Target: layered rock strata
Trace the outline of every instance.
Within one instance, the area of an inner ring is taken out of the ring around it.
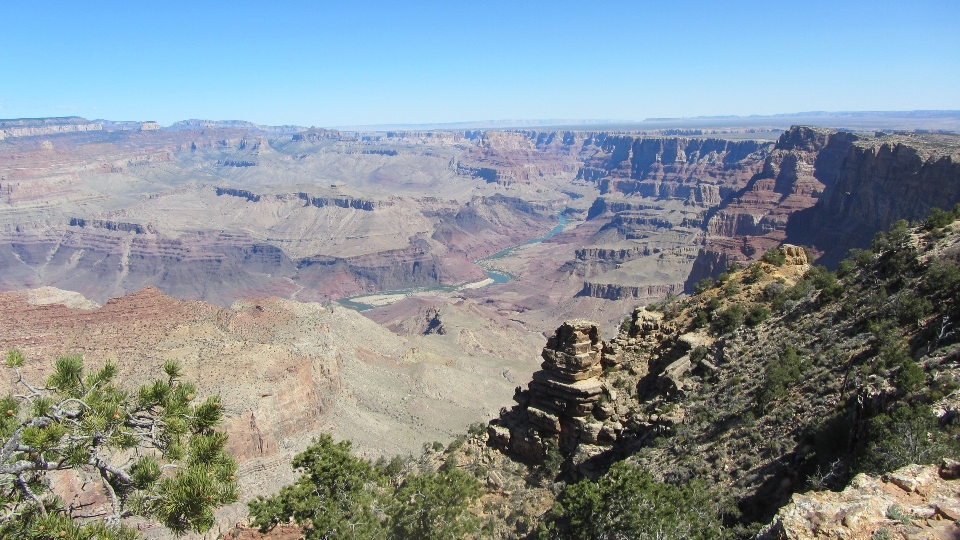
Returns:
[[[824,253],[824,262],[835,264],[844,257],[851,248],[867,246],[877,231],[886,230],[898,220],[918,221],[924,219],[934,207],[949,209],[960,202],[960,136],[943,134],[898,134],[860,139],[850,146],[835,173],[835,180],[826,187],[815,207],[791,215],[786,230],[790,242],[813,246]]]
[[[728,197],[714,209],[705,225],[706,233],[705,245],[698,254],[686,283],[687,291],[691,290],[693,283],[706,277],[712,277],[724,271],[732,262],[757,259],[766,251],[783,242],[787,235],[787,224],[792,214],[813,207],[825,191],[832,187],[839,173],[841,165],[851,146],[860,136],[850,133],[806,126],[795,126],[782,134],[773,149],[763,162],[762,169],[751,178],[744,187]]]
[[[584,444],[589,445],[609,446],[615,442],[622,428],[614,410],[606,405],[615,390],[606,387],[599,379],[604,370],[616,370],[619,366],[618,346],[606,344],[600,340],[600,329],[597,323],[582,319],[575,319],[562,324],[548,341],[542,352],[542,370],[535,372],[527,390],[518,387],[514,398],[518,403],[509,414],[503,415],[489,427],[490,440],[494,445],[533,460],[539,460],[550,447],[557,445],[568,450]]]
[[[589,209],[587,219],[608,221],[592,239],[589,249],[578,250],[577,259],[565,265],[564,270],[584,279],[578,296],[615,300],[630,298],[642,302],[654,301],[670,293],[681,291],[703,241],[705,224],[718,206],[744,187],[750,178],[758,173],[773,144],[762,141],[730,141],[706,138],[614,136],[598,133],[585,138],[580,154],[584,165],[577,178],[594,183],[601,194]]]
[[[60,118],[21,119],[9,120],[0,120],[0,139],[19,137],[25,137],[94,131],[99,131],[103,129],[102,122],[91,122],[81,117],[64,117]]]

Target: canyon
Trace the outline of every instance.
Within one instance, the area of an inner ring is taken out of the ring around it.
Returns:
[[[183,121],[163,130],[100,122],[93,132],[84,118],[5,122],[6,128],[41,130],[43,135],[7,137],[0,146],[0,289],[11,290],[50,286],[78,292],[99,303],[152,285],[177,298],[205,300],[225,307],[240,299],[263,296],[322,302],[384,292],[405,291],[401,296],[469,298],[487,303],[535,331],[549,333],[562,321],[580,314],[597,319],[609,331],[632,306],[691,291],[693,282],[721,273],[731,262],[753,260],[783,241],[811,246],[832,262],[888,225],[895,215],[917,220],[933,207],[960,198],[949,179],[957,172],[956,136],[924,133],[863,134],[797,125],[774,141],[737,133],[729,138],[575,131],[433,131],[359,132],[262,126],[246,122]],[[526,245],[481,267],[475,261],[544,234],[555,225],[558,213],[567,220],[563,231],[542,243]],[[515,278],[507,283],[481,288],[487,268]]]
[[[29,359],[27,374],[40,380],[57,354],[81,353],[92,366],[119,359],[123,382],[133,385],[152,378],[166,359],[177,359],[206,395],[222,395],[232,451],[240,460],[243,498],[273,491],[293,478],[289,460],[321,432],[352,440],[358,453],[371,458],[418,452],[423,444],[450,439],[470,424],[503,415],[492,442],[519,455],[536,456],[544,440],[586,448],[584,460],[610,449],[624,429],[620,418],[630,394],[600,384],[601,373],[617,373],[624,350],[634,354],[662,331],[657,314],[634,308],[693,291],[694,284],[787,243],[804,245],[831,266],[899,219],[920,220],[934,207],[948,208],[960,202],[960,136],[940,133],[863,133],[799,125],[757,138],[741,129],[726,133],[515,130],[355,131],[189,120],[166,128],[150,123],[68,119],[0,121],[0,347],[22,349]],[[699,344],[691,341],[653,367],[662,373]],[[655,381],[658,388],[682,387],[690,366],[676,366],[679,375]],[[245,508],[236,504],[221,515],[221,523],[237,522]],[[562,215],[562,230],[537,242],[556,226]],[[519,406],[505,410],[513,395]]]

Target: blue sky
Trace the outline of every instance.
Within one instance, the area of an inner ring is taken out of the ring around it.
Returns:
[[[0,0],[0,118],[76,115],[117,120],[156,120],[165,125],[185,118],[242,119],[262,123],[324,126],[507,119],[641,119],[649,117],[777,113],[819,110],[881,110],[960,109],[960,2],[954,0],[870,1],[611,1],[327,2],[245,2],[57,2]]]

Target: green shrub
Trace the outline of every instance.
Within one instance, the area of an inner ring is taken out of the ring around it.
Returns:
[[[678,485],[656,482],[646,470],[621,461],[614,464],[606,475],[596,482],[585,480],[568,486],[559,498],[541,526],[537,537],[543,539],[564,539],[593,540],[623,538],[644,538],[710,540],[727,537],[729,532],[725,530],[720,512],[724,506],[719,495],[700,480],[694,480],[684,485]]]
[[[958,217],[951,211],[944,211],[940,208],[934,207],[923,223],[923,228],[928,231],[931,231],[942,228],[954,222]]]
[[[900,363],[900,368],[897,372],[894,378],[894,384],[901,390],[907,393],[911,393],[921,388],[926,380],[926,375],[922,368],[916,362],[911,359],[906,359]]]
[[[462,447],[466,441],[467,437],[466,435],[459,435],[447,446],[446,451],[448,453],[452,452]]]
[[[728,280],[724,287],[724,293],[727,298],[732,297],[740,294],[741,290],[740,284],[733,280]]]
[[[938,419],[927,405],[920,404],[914,405],[902,405],[890,414],[881,414],[869,420],[866,431],[864,447],[859,464],[860,469],[871,474],[884,474],[895,470],[908,464],[929,464],[936,463],[944,457],[960,455],[960,444],[940,430]]]
[[[741,326],[744,322],[747,311],[741,304],[734,304],[715,313],[712,322],[712,328],[715,333],[720,334],[724,334],[732,331]]]
[[[858,266],[855,260],[848,258],[841,261],[836,272],[837,277],[841,279],[854,275],[856,271]]]
[[[305,531],[307,538],[350,538],[352,533],[361,538],[386,538],[386,529],[374,510],[384,480],[378,470],[365,460],[351,456],[349,440],[335,443],[330,435],[324,433],[309,447],[293,459],[292,466],[303,475],[294,483],[284,487],[276,495],[266,498],[261,496],[250,502],[249,507],[253,525],[264,531],[291,520],[302,525],[310,525]]]
[[[758,282],[762,278],[764,273],[761,262],[755,262],[750,265],[743,279],[744,283],[754,283]]]
[[[829,302],[839,298],[843,290],[837,279],[836,275],[832,273],[825,267],[820,264],[811,268],[805,276],[805,279],[810,280],[815,288],[820,291],[820,300],[823,302]]]
[[[391,517],[391,526],[394,538],[426,540],[470,537],[479,531],[480,520],[466,510],[481,494],[481,486],[475,477],[454,467],[439,473],[425,473],[410,477],[398,491],[389,510]],[[356,538],[367,538],[357,534]]]
[[[785,295],[788,300],[798,301],[804,298],[813,292],[814,288],[812,282],[806,279],[800,279],[799,281],[785,291]]]
[[[351,443],[347,440],[335,444],[329,434],[323,434],[292,461],[292,465],[302,476],[292,484],[284,487],[276,495],[265,498],[261,496],[249,503],[250,515],[254,526],[266,531],[279,524],[292,521],[303,527],[303,534],[309,539],[369,538],[431,539],[468,537],[479,531],[479,520],[466,510],[480,496],[481,486],[473,476],[460,470],[448,460],[439,472],[408,476],[400,487],[391,487],[390,479],[403,471],[404,461],[398,457],[385,466],[380,463],[376,466],[350,453]]]
[[[746,324],[750,326],[755,326],[766,320],[770,315],[770,309],[761,304],[756,304],[751,306],[745,320]]]
[[[786,396],[790,388],[802,375],[802,365],[800,356],[794,348],[788,346],[779,357],[765,366],[764,373],[764,380],[758,393],[757,402],[763,407]]]
[[[227,434],[215,430],[224,412],[218,395],[195,401],[198,387],[180,379],[183,369],[173,360],[163,364],[164,375],[135,389],[120,386],[118,365],[108,360],[100,369],[86,370],[82,355],[59,356],[46,383],[31,382],[20,370],[28,365],[23,353],[12,349],[6,356],[6,367],[14,373],[2,377],[11,382],[12,394],[0,399],[0,507],[0,538],[128,540],[139,537],[137,531],[119,523],[120,516],[139,516],[160,522],[176,537],[188,532],[203,533],[215,524],[214,510],[237,500],[240,491],[236,481],[237,461],[226,452]],[[66,505],[54,490],[59,481],[47,473],[59,470],[102,486],[112,511],[90,513],[90,507]]]
[[[709,323],[709,313],[705,310],[698,310],[694,319],[693,318],[692,326],[694,329],[705,328]]]
[[[923,274],[920,284],[920,289],[925,295],[950,298],[957,295],[960,291],[960,269],[953,261],[942,259],[936,259],[930,263]]]
[[[869,249],[864,250],[856,249],[852,249],[850,252],[850,256],[854,261],[859,269],[865,269],[874,263],[876,259],[876,253]]]
[[[911,295],[900,295],[893,307],[894,313],[899,323],[903,325],[917,324],[922,319],[932,312],[934,306],[927,298]]]
[[[487,431],[487,424],[482,422],[471,424],[468,428],[468,433],[472,436],[479,436],[485,434]]]
[[[778,282],[771,282],[764,287],[763,291],[765,299],[771,301],[776,298],[783,295],[785,293],[786,287],[782,283]]]
[[[716,284],[712,278],[706,277],[696,282],[693,287],[694,293],[696,295],[702,294],[704,292],[712,288]]]
[[[762,261],[775,266],[779,267],[783,265],[786,261],[786,257],[785,253],[778,248],[774,248],[764,253],[761,259]]]

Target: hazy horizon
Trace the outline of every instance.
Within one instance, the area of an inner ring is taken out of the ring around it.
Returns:
[[[648,2],[612,2],[600,8],[580,2],[491,2],[480,4],[369,2],[359,6],[339,4],[287,4],[231,3],[229,8],[184,2],[155,6],[103,1],[85,7],[54,2],[17,3],[5,6],[5,42],[0,52],[5,77],[0,82],[0,118],[67,116],[156,121],[164,125],[188,118],[241,119],[265,125],[347,126],[462,123],[487,119],[607,119],[635,123],[644,119],[789,114],[793,111],[891,111],[960,110],[960,4],[939,0],[905,3],[889,1],[808,2],[798,5],[741,0],[732,2],[702,1],[678,6]]]

